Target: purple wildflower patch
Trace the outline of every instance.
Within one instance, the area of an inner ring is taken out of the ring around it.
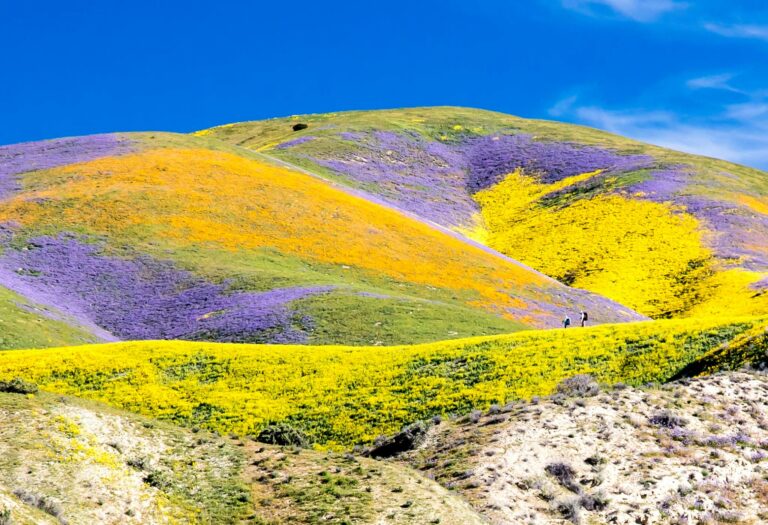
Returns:
[[[737,432],[733,434],[720,436],[705,436],[697,441],[704,446],[723,448],[724,447],[733,447],[742,444],[746,444],[751,442],[751,438],[747,435],[741,432]]]
[[[473,193],[493,185],[501,181],[503,177],[517,169],[523,169],[529,173],[538,175],[543,183],[552,183],[567,177],[600,170],[616,173],[636,170],[651,167],[654,162],[652,157],[645,155],[623,155],[610,150],[592,146],[584,146],[572,143],[544,141],[535,140],[529,135],[519,134],[517,135],[499,135],[471,138],[459,146],[459,150],[465,155],[468,163],[469,176],[467,187]]]
[[[472,226],[478,209],[471,196],[478,191],[498,183],[509,173],[521,168],[544,183],[552,183],[567,177],[603,169],[604,175],[581,184],[586,190],[601,185],[608,176],[644,170],[642,182],[620,189],[635,195],[642,193],[644,199],[659,202],[671,201],[682,205],[702,222],[708,231],[705,241],[720,260],[757,272],[768,270],[768,257],[762,247],[768,235],[768,218],[744,206],[699,196],[686,189],[698,180],[694,168],[684,165],[664,165],[648,155],[624,154],[609,149],[572,143],[538,140],[527,134],[476,136],[467,136],[458,143],[431,141],[416,133],[373,131],[340,133],[342,139],[354,142],[355,150],[345,149],[328,157],[311,159],[316,163],[348,177],[363,188],[373,187],[382,200],[401,209],[449,228]]]
[[[768,277],[766,277],[756,282],[751,285],[751,288],[757,291],[761,291],[762,292],[768,290]]]
[[[308,136],[304,136],[291,140],[287,141],[275,146],[275,149],[286,149],[292,147],[309,142],[315,139],[317,137],[306,135]]]
[[[312,159],[316,163],[348,177],[363,186],[376,185],[376,192],[387,201],[405,210],[446,226],[463,226],[471,223],[477,208],[471,197],[465,192],[466,176],[465,169],[466,163],[462,155],[447,145],[429,141],[415,134],[378,131],[367,134],[360,133],[348,134],[344,140],[354,140],[357,144],[358,151],[342,153],[339,157]]]
[[[671,200],[685,188],[694,175],[684,165],[651,171],[648,179],[631,187],[632,192],[640,192],[646,195],[651,200],[662,202],[667,200]]]
[[[651,178],[630,188],[631,193],[642,192],[645,198],[657,202],[673,202],[683,206],[686,212],[691,214],[701,221],[708,231],[705,241],[719,259],[726,261],[730,264],[754,271],[761,272],[768,270],[768,257],[762,248],[768,235],[768,218],[747,207],[724,201],[693,194],[685,189],[695,176],[683,167],[677,167],[649,173]]]
[[[126,259],[102,255],[98,246],[83,243],[73,236],[61,235],[57,238],[42,237],[31,239],[27,250],[7,249],[0,259],[0,284],[6,285],[11,271],[16,277],[8,287],[12,289],[23,285],[32,296],[45,294],[48,303],[53,302],[62,310],[74,316],[87,319],[120,339],[178,339],[241,342],[298,343],[305,341],[312,320],[296,316],[289,306],[292,301],[314,294],[328,292],[330,287],[285,288],[261,292],[228,292],[226,284],[212,284],[176,267],[170,262],[143,257]]]
[[[86,161],[101,157],[126,153],[132,151],[132,145],[129,141],[115,134],[102,134],[88,136],[23,143],[0,147],[0,199],[5,198],[18,188],[17,181],[15,176],[22,173],[61,166],[68,164]]]
[[[340,134],[341,139],[355,143],[357,150],[340,152],[330,157],[310,159],[318,164],[348,177],[363,187],[375,185],[376,191],[382,198],[404,210],[449,227],[471,225],[478,208],[472,197],[473,193],[499,182],[506,175],[519,168],[523,168],[548,183],[570,176],[602,169],[611,173],[647,168],[653,164],[653,158],[643,155],[624,155],[605,149],[568,143],[538,141],[527,135],[507,135],[472,137],[456,144],[429,140],[415,133],[398,133],[386,131],[346,132]]]
[[[365,134],[361,132],[349,132],[345,131],[340,133],[339,135],[343,140],[352,141],[358,141],[362,140],[365,136]]]
[[[758,272],[768,270],[768,257],[763,248],[768,237],[768,216],[757,213],[746,207],[712,199],[690,196],[683,196],[678,198],[678,202],[684,205],[687,211],[695,216],[700,220],[713,232],[707,240],[708,244],[719,258],[732,261],[741,267]]]
[[[678,166],[650,172],[650,178],[629,188],[632,193],[643,192],[644,198],[657,202],[674,202],[683,206],[686,212],[691,214],[701,221],[708,231],[706,242],[718,258],[749,270],[761,272],[768,270],[768,257],[762,248],[768,235],[768,217],[746,207],[725,201],[694,194],[686,189],[690,184],[697,183],[696,176],[687,166]]]

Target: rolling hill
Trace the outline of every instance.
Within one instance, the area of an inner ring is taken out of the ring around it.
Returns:
[[[465,234],[564,283],[596,292],[653,318],[760,313],[768,312],[765,293],[768,268],[768,178],[763,172],[719,160],[680,153],[637,142],[589,128],[562,123],[522,119],[504,114],[463,108],[445,107],[307,115],[226,125],[198,132],[200,136],[213,137],[268,155],[370,193],[429,220]],[[292,131],[297,122],[307,127]]]
[[[0,525],[11,523],[337,523],[572,523],[753,522],[767,519],[765,373],[768,362],[768,177],[758,170],[645,145],[592,129],[463,108],[419,108],[300,116],[226,125],[193,133],[114,133],[0,147]],[[567,313],[577,322],[581,309],[591,314],[586,328],[554,329]]]
[[[445,228],[300,170],[289,168],[251,151],[212,138],[159,133],[102,135],[0,147],[4,191],[0,205],[0,284],[7,309],[28,309],[41,326],[67,324],[74,332],[54,338],[43,333],[33,342],[23,336],[21,320],[4,338],[6,347],[45,346],[94,340],[181,339],[239,342],[381,344],[412,343],[557,325],[565,313],[587,309],[596,323],[639,320],[644,317],[601,296],[568,287],[505,256]],[[23,308],[16,295],[32,305]]]
[[[0,147],[0,301],[7,312],[3,347],[51,346],[113,340],[180,339],[228,342],[334,344],[407,344],[557,326],[562,318],[585,309],[596,323],[662,318],[759,315],[768,311],[765,289],[768,185],[762,172],[716,160],[669,151],[583,127],[462,108],[417,108],[413,109],[309,115],[225,125],[187,135],[164,133],[109,134]],[[31,322],[42,329],[33,336],[25,328]]]
[[[691,319],[608,325],[577,330],[545,330],[403,347],[324,347],[156,341],[115,343],[68,348],[0,351],[0,518],[17,523],[214,523],[228,524],[335,523],[448,523],[630,523],[693,519],[726,523],[758,523],[764,519],[768,492],[765,476],[768,418],[763,401],[768,384],[765,373],[731,373],[691,379],[683,372],[703,363],[709,373],[750,363],[766,365],[767,318],[706,321]],[[376,434],[396,432],[405,424],[405,430],[386,440]],[[133,414],[92,401],[128,408]],[[351,447],[373,441],[373,448]]]
[[[129,342],[39,350],[0,351],[0,378],[22,377],[49,391],[93,399],[174,423],[240,435],[257,435],[270,425],[287,424],[300,428],[310,443],[342,449],[399,431],[405,425],[438,415],[461,414],[518,399],[549,395],[562,379],[579,374],[590,374],[606,385],[621,382],[633,385],[669,381],[705,359],[710,372],[764,360],[767,318],[690,319],[607,325],[575,330],[530,330],[508,335],[481,337],[405,346],[375,347],[277,345],[241,345],[170,341]],[[734,358],[712,360],[713,354],[732,353]]]
[[[77,399],[47,394],[32,396],[0,392],[0,521],[17,525],[106,524],[224,524],[327,523],[389,523],[438,522],[451,525],[481,524],[485,521],[467,503],[437,483],[424,479],[415,471],[395,465],[385,465],[371,459],[265,445],[248,439],[231,439],[200,431],[192,431]]]
[[[492,524],[542,523],[628,524],[727,523],[759,524],[768,521],[768,481],[765,476],[768,424],[763,399],[768,383],[767,375],[743,372],[708,376],[657,387],[639,389],[624,387],[513,404],[432,427],[421,448],[400,457],[400,464],[418,470],[460,494]]]

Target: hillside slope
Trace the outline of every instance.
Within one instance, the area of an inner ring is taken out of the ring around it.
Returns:
[[[16,393],[0,393],[0,522],[17,525],[110,524],[206,524],[227,525],[301,523],[359,524],[433,522],[454,525],[486,523],[470,506],[438,484],[397,465],[384,465],[370,459],[264,445],[248,439],[225,439],[206,432],[181,429],[97,404],[50,394],[23,395]]]
[[[0,380],[19,376],[53,392],[82,396],[183,425],[242,435],[257,435],[270,424],[286,424],[298,427],[311,442],[334,448],[345,448],[399,431],[403,425],[437,415],[461,414],[512,400],[550,394],[561,379],[588,372],[607,385],[622,382],[634,385],[668,381],[703,357],[724,348],[738,349],[752,360],[763,359],[766,349],[763,334],[768,326],[767,318],[737,318],[709,320],[680,320],[617,324],[582,329],[525,331],[510,335],[474,338],[410,346],[368,347],[215,344],[211,343],[144,341],[39,350],[0,351]]]
[[[73,325],[101,339],[183,339],[246,342],[380,344],[409,343],[557,325],[564,313],[588,309],[596,323],[637,320],[643,317],[602,297],[567,287],[485,247],[300,171],[287,169],[246,150],[213,139],[160,133],[105,135],[0,147],[4,193],[0,198],[0,284],[54,316],[74,320]]]
[[[764,401],[768,385],[766,374],[728,373],[644,389],[627,388],[606,390],[587,396],[574,395],[497,407],[489,413],[433,426],[422,448],[399,458],[402,463],[419,470],[462,495],[493,524],[538,524],[561,523],[607,524],[768,523],[768,480],[764,474],[768,452],[768,415]]]
[[[26,395],[0,392],[0,511],[10,511],[11,523],[59,524],[176,523],[240,523],[249,513],[248,485],[242,477],[245,457],[238,449],[206,433],[195,434],[172,426],[110,409],[105,406],[43,393]]]
[[[486,412],[434,423],[417,448],[383,462],[356,455],[268,445],[243,437],[222,438],[200,430],[189,431],[93,403],[57,395],[0,393],[0,517],[18,525],[75,523],[128,524],[192,523],[243,524],[348,523],[535,524],[562,523],[761,523],[768,519],[768,482],[764,476],[768,445],[768,418],[763,401],[768,384],[766,374],[740,372],[715,375],[656,387],[566,391],[552,398],[493,406]]]
[[[768,176],[763,172],[723,161],[675,152],[576,125],[524,119],[487,111],[446,107],[306,115],[226,125],[198,132],[199,136],[214,137],[275,157],[371,193],[424,218],[464,233],[567,284],[594,291],[653,317],[666,317],[765,313],[768,309]],[[298,123],[308,126],[296,132],[291,128]]]

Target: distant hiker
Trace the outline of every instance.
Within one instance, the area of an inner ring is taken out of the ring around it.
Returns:
[[[586,323],[588,320],[588,313],[585,311],[581,311],[580,315],[581,327],[585,327]]]
[[[567,314],[566,316],[563,320],[563,328],[568,328],[571,324],[571,320],[569,316]]]

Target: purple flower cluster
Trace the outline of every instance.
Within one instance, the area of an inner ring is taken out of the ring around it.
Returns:
[[[315,139],[317,137],[307,135],[291,140],[281,143],[274,148],[277,149],[286,149],[292,147],[309,142]]]
[[[682,191],[690,182],[694,175],[687,166],[673,166],[662,169],[654,170],[649,173],[649,178],[640,183],[636,184],[631,187],[631,192],[640,192],[644,194],[649,198],[656,201],[662,202],[666,200],[670,200]]]
[[[32,171],[52,168],[68,164],[92,160],[99,157],[114,155],[130,152],[132,148],[130,141],[126,140],[115,134],[102,134],[89,136],[23,143],[0,147],[0,199],[4,198],[17,189],[16,175]]]
[[[469,176],[467,186],[472,193],[476,192],[500,182],[505,175],[521,167],[530,174],[537,174],[543,183],[552,183],[567,177],[595,171],[601,169],[611,173],[631,171],[649,167],[655,162],[652,157],[644,155],[623,155],[607,149],[570,143],[534,140],[530,135],[520,134],[516,135],[499,135],[471,138],[460,145],[459,149],[467,159]]]
[[[417,133],[369,132],[343,132],[340,136],[343,140],[355,142],[358,149],[323,158],[312,158],[314,162],[348,177],[363,187],[375,185],[376,193],[389,202],[407,211],[449,227],[471,225],[473,216],[478,210],[471,194],[498,182],[509,173],[521,167],[538,176],[545,182],[553,182],[569,176],[602,169],[612,173],[640,169],[652,165],[653,158],[642,155],[624,155],[605,149],[568,143],[538,141],[527,135],[505,135],[473,137],[456,144],[428,140]]]
[[[768,277],[766,277],[752,284],[751,286],[754,290],[763,292],[767,290],[768,290]]]
[[[689,184],[696,181],[696,174],[684,166],[679,166],[651,172],[649,179],[631,187],[630,192],[644,192],[645,198],[658,202],[672,201],[685,207],[686,211],[698,218],[711,233],[707,237],[706,242],[719,258],[753,271],[768,271],[768,256],[762,248],[768,236],[768,217],[743,206],[704,196],[686,190]]]
[[[345,131],[340,133],[339,135],[343,140],[352,141],[359,141],[365,139],[365,134],[361,132],[349,132]]]
[[[702,437],[697,442],[704,446],[715,447],[726,447],[730,446],[732,447],[741,444],[748,444],[752,441],[750,436],[742,432],[738,431],[734,434],[718,436],[717,435]]]
[[[236,342],[298,343],[304,341],[311,326],[311,319],[297,317],[289,306],[291,302],[310,295],[330,291],[330,287],[276,289],[262,293],[246,292],[228,292],[226,284],[211,284],[175,267],[172,263],[144,257],[126,259],[101,255],[98,246],[83,243],[73,236],[62,235],[56,238],[42,237],[31,240],[27,250],[7,249],[0,259],[0,284],[20,291],[32,299],[55,305],[68,314],[81,319],[85,318],[120,339],[179,339]]]
[[[358,133],[345,135],[345,140],[354,140],[357,144],[357,151],[332,158],[311,159],[316,163],[348,177],[364,187],[375,184],[377,193],[387,201],[405,210],[446,226],[468,225],[477,209],[473,200],[466,192],[465,160],[461,154],[445,144],[428,141],[414,134],[377,131],[369,134]]]
[[[648,318],[622,305],[604,297],[587,291],[575,288],[571,288],[564,293],[553,296],[549,301],[539,301],[528,297],[520,299],[526,304],[521,308],[507,308],[505,312],[517,318],[526,318],[533,317],[540,320],[537,326],[544,328],[557,328],[562,326],[562,320],[567,313],[572,319],[578,319],[579,312],[584,311],[589,313],[590,325],[611,322],[647,321]],[[542,290],[542,294],[552,292]],[[510,295],[514,295],[514,291],[510,291]]]
[[[768,255],[764,249],[768,235],[768,216],[757,213],[749,208],[726,202],[702,197],[690,196],[680,196],[677,201],[685,206],[687,211],[695,216],[704,223],[707,228],[713,232],[707,240],[708,244],[719,258],[732,261],[739,266],[754,271],[761,272],[768,271]]]

